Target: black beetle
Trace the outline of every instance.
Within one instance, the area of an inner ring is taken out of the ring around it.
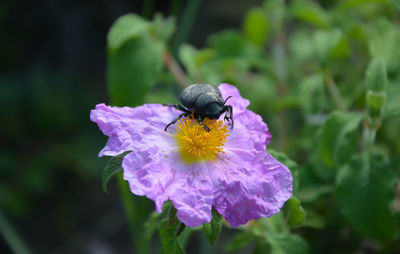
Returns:
[[[227,120],[232,129],[234,124],[233,117],[233,111],[231,105],[226,105],[226,101],[232,96],[230,96],[223,102],[220,91],[215,87],[209,84],[194,84],[189,86],[182,91],[179,96],[179,100],[184,106],[184,107],[178,104],[163,104],[164,106],[168,106],[173,107],[183,112],[175,119],[165,127],[165,132],[169,126],[176,123],[180,118],[189,116],[193,116],[201,126],[203,126],[208,133],[210,130],[202,121],[207,117],[211,119],[217,119],[225,112],[226,112],[224,120]]]

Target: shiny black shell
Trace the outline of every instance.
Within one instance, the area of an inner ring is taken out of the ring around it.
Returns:
[[[186,88],[181,92],[179,96],[179,100],[187,109],[192,110],[198,115],[207,116],[216,119],[222,114],[224,106],[224,102],[222,99],[220,91],[215,87],[209,84],[193,84]]]

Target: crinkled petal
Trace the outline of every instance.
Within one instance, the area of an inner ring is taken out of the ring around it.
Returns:
[[[211,220],[211,209],[213,197],[213,185],[208,176],[203,169],[201,165],[190,166],[182,164],[179,160],[178,155],[173,152],[159,152],[142,150],[135,153],[133,152],[129,154],[124,158],[122,166],[124,169],[124,179],[128,181],[132,192],[137,195],[144,195],[156,202],[156,211],[161,212],[164,201],[171,200],[177,210],[177,217],[186,225],[190,227],[196,227]]]
[[[247,106],[250,104],[248,100],[241,97],[240,93],[237,88],[231,85],[227,84],[221,84],[218,88],[220,91],[224,101],[228,96],[232,96],[227,103],[233,107],[233,118],[235,123],[235,127],[232,131],[232,135],[236,134],[242,136],[240,132],[244,131],[249,134],[244,136],[252,141],[253,141],[253,145],[257,151],[265,151],[266,147],[270,140],[272,136],[266,123],[262,119],[262,117],[255,113],[249,110],[247,110]],[[244,129],[240,129],[240,131],[235,130],[236,126],[238,126],[238,123],[241,123],[244,127]],[[223,120],[223,116],[221,116],[220,120]]]
[[[226,158],[216,165],[215,173],[213,177],[215,186],[213,207],[228,221],[231,226],[236,227],[240,225],[245,224],[250,220],[275,215],[292,194],[292,175],[286,166],[282,164],[266,152],[259,152],[236,149],[238,150],[230,149],[226,151]]]
[[[169,198],[173,202],[174,206],[177,210],[177,218],[189,227],[195,227],[210,222],[212,217],[211,210],[213,199],[213,184],[207,173],[207,170],[202,163],[191,166],[182,164],[182,169],[176,168],[174,183],[170,185],[167,191]]]
[[[218,88],[221,93],[223,100],[224,100],[230,96],[233,96],[228,100],[227,104],[231,105],[234,109],[236,113],[236,114],[240,114],[241,112],[245,111],[250,104],[249,100],[242,98],[237,88],[231,85],[225,83],[218,85]]]
[[[104,104],[98,104],[95,109],[91,111],[90,118],[93,122],[97,123],[101,131],[106,135],[110,137],[106,145],[99,154],[99,156],[107,155],[108,156],[115,156],[127,151],[149,146],[162,145],[164,141],[164,137],[172,134],[164,132],[165,126],[175,118],[180,113],[174,109],[157,104],[145,104],[145,105],[133,108],[127,107],[115,107],[107,106]],[[147,136],[149,138],[143,138]]]

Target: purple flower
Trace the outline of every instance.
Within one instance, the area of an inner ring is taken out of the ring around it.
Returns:
[[[221,120],[206,119],[204,123],[212,130],[208,133],[195,121],[190,118],[184,118],[164,132],[164,127],[180,114],[177,110],[157,104],[147,104],[135,108],[125,107],[110,107],[100,103],[91,113],[91,120],[97,123],[102,132],[110,138],[98,155],[116,156],[126,151],[133,151],[123,158],[124,179],[128,181],[132,193],[145,196],[155,201],[156,209],[160,213],[164,201],[171,200],[176,209],[179,220],[191,228],[211,221],[211,211],[213,206],[234,228],[251,220],[276,214],[292,194],[292,175],[286,166],[282,164],[265,151],[271,137],[267,126],[259,115],[246,109],[250,102],[242,98],[236,88],[227,84],[222,84],[218,87],[224,99],[232,95],[229,103],[233,108],[235,124],[234,129],[228,128],[226,123]]]

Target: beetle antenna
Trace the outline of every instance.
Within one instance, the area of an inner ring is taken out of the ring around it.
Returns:
[[[224,102],[224,106],[228,100],[229,99],[233,96],[228,96]]]

